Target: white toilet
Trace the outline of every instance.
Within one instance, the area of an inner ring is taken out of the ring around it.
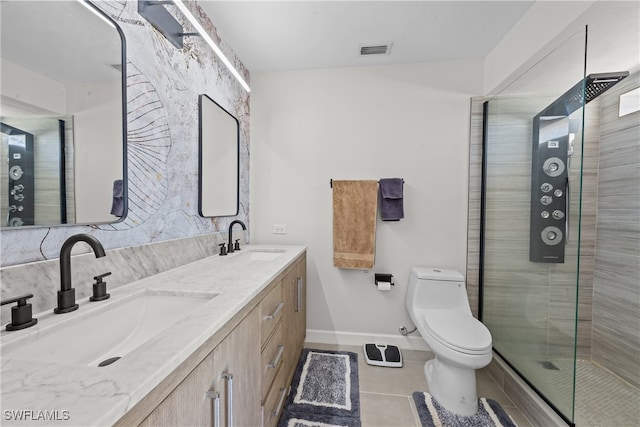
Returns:
[[[406,306],[413,322],[435,356],[425,364],[425,373],[430,394],[446,409],[459,415],[470,416],[477,412],[478,405],[475,370],[487,366],[492,358],[492,339],[489,330],[479,321],[473,317],[470,309],[463,276],[458,271],[432,268],[412,267],[406,297]]]

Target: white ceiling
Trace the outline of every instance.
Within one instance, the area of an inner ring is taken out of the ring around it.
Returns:
[[[526,0],[504,1],[266,1],[223,1],[205,0],[198,3],[215,25],[222,40],[230,46],[245,66],[252,72],[394,64],[436,61],[483,59],[530,7],[535,2]],[[363,44],[377,44],[393,42],[390,55],[359,57],[359,47]]]

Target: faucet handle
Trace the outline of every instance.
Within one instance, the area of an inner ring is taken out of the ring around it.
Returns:
[[[103,283],[102,280],[103,278],[108,276],[112,274],[111,272],[107,272],[100,275],[94,276],[94,280],[96,280],[96,283]]]
[[[236,239],[235,242],[234,247],[234,251],[241,250],[239,242],[240,239]]]
[[[224,243],[222,243],[218,245],[220,248],[219,256],[226,256],[227,254],[226,244]]]
[[[107,272],[100,275],[94,276],[94,280],[97,282],[93,284],[93,296],[88,299],[91,301],[99,301],[107,299],[110,297],[110,294],[106,292],[107,288],[107,283],[102,280],[105,277],[111,275],[111,272]]]
[[[29,299],[33,297],[33,294],[28,294],[21,296],[5,300],[0,302],[0,305],[15,303],[17,302],[16,306],[12,307],[11,314],[11,323],[6,325],[6,330],[11,331],[24,329],[34,325],[37,323],[37,319],[32,318],[32,304],[25,302]]]

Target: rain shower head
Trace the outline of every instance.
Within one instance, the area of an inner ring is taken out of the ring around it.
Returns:
[[[583,96],[585,105],[603,93],[628,76],[628,71],[619,72],[591,74],[574,86],[541,112],[539,116],[568,116],[583,106]]]

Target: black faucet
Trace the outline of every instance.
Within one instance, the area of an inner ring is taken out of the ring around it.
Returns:
[[[74,311],[78,309],[78,304],[75,303],[75,289],[71,287],[71,249],[78,241],[83,241],[89,244],[95,253],[96,258],[104,257],[106,255],[102,244],[93,236],[85,234],[77,234],[68,238],[62,246],[60,253],[60,272],[61,288],[58,292],[57,296],[58,300],[57,308],[54,309],[54,313],[59,314]]]
[[[239,239],[235,241],[235,247],[233,244],[232,233],[232,229],[235,224],[240,224],[242,228],[242,229],[246,231],[246,226],[242,221],[238,220],[235,220],[230,223],[228,231],[229,240],[228,243],[227,253],[231,253],[235,251],[236,250],[240,250]]]

